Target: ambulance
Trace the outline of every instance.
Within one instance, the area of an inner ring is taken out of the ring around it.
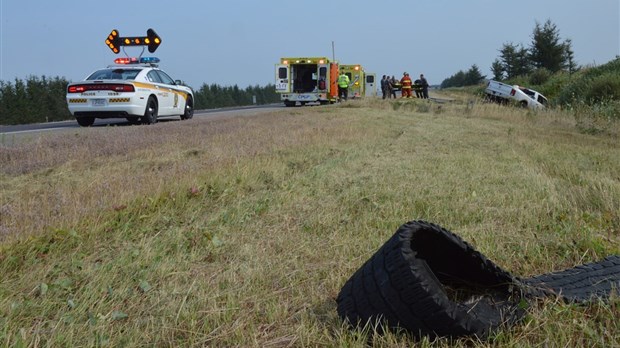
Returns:
[[[275,88],[281,99],[287,107],[312,103],[327,104],[336,102],[338,98],[338,89],[337,82],[339,71],[339,64],[325,57],[289,57],[280,59],[280,63],[276,65],[275,76]]]
[[[367,73],[362,66],[358,64],[352,65],[344,65],[344,64],[340,66],[340,71],[345,73],[349,77],[350,83],[349,88],[348,97],[352,99],[360,98],[368,96],[377,96],[376,87],[376,74],[372,73]]]

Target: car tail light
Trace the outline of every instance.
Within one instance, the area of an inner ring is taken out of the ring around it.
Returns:
[[[82,93],[88,91],[102,91],[107,90],[117,92],[135,92],[134,86],[130,84],[82,84],[78,85],[70,85],[68,88],[68,93]]]
[[[511,96],[514,96],[516,92],[515,88],[514,90],[513,88],[510,93]]]

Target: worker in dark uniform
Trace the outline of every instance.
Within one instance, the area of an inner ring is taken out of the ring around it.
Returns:
[[[383,75],[382,80],[379,82],[381,83],[382,99],[385,99],[389,97],[388,84],[388,79],[386,75]]]
[[[396,79],[394,75],[393,75],[391,79],[389,79],[390,85],[390,93],[392,98],[396,99],[396,91],[399,90],[400,90],[400,84],[399,80]]]
[[[422,98],[427,99],[429,98],[428,91],[429,84],[423,74],[421,74],[420,77],[420,83],[422,91]]]
[[[423,97],[422,93],[421,80],[417,79],[416,79],[413,84],[413,89],[415,93],[416,98],[421,98]]]

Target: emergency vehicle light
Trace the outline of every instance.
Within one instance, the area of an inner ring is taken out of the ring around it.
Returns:
[[[283,64],[287,65],[288,64],[288,60],[284,60],[283,63]]]
[[[117,64],[137,64],[138,62],[138,58],[132,57],[124,57],[122,58],[118,58],[114,60],[114,63]]]
[[[326,62],[323,60],[319,60],[319,64],[323,64]]]
[[[140,59],[140,63],[159,63],[160,61],[160,59],[156,57],[143,57]]]
[[[156,57],[142,57],[139,59],[135,57],[125,57],[121,58],[118,58],[114,60],[115,64],[136,64],[140,63],[144,64],[155,63],[159,63],[160,59]]]
[[[355,68],[354,68],[356,71],[359,70],[359,66],[355,66]]]

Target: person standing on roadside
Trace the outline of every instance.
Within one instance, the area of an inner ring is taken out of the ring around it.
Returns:
[[[388,79],[386,75],[383,75],[381,82],[382,98],[383,99],[385,99],[389,97],[388,84]]]
[[[390,94],[392,98],[396,99],[396,95],[397,85],[400,85],[399,81],[396,79],[394,75],[393,75],[391,79],[389,80],[390,88]]]
[[[423,97],[422,93],[421,82],[419,79],[416,79],[413,84],[413,89],[415,93],[416,98],[421,98]]]
[[[404,72],[403,77],[400,81],[401,85],[402,98],[411,98],[413,97],[412,92],[412,81],[407,72]]]
[[[342,100],[346,101],[348,97],[348,89],[350,82],[350,80],[348,76],[343,71],[339,77],[337,81],[339,93],[339,98],[342,102]]]
[[[428,93],[428,89],[429,85],[426,79],[422,73],[420,76],[420,83],[422,91],[422,98],[427,99],[429,98]]]

